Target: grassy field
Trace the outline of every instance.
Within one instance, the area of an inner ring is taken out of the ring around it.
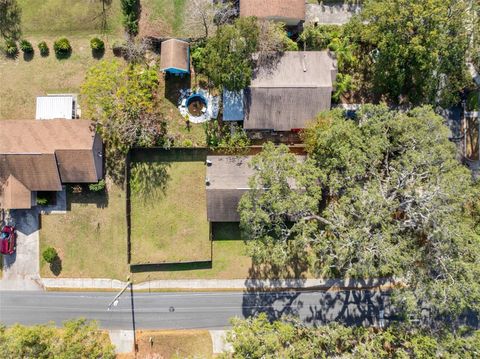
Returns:
[[[0,76],[2,84],[0,88],[0,119],[35,119],[36,96],[45,95],[49,93],[78,93],[88,68],[99,61],[92,56],[89,43],[90,37],[80,36],[69,37],[73,50],[70,58],[58,61],[53,52],[53,37],[35,37],[28,37],[35,49],[35,54],[31,60],[25,61],[21,52],[16,60],[0,57]],[[47,41],[51,54],[47,57],[40,56],[37,45],[42,40]],[[107,48],[104,58],[108,59],[113,57],[111,50]],[[114,42],[110,38],[109,43]]]
[[[182,28],[184,20],[184,13],[187,0],[141,0],[142,8],[141,7],[140,36],[155,36],[159,37],[174,36],[183,36]]]
[[[161,331],[139,331],[137,335],[138,351],[136,356],[132,353],[118,355],[119,359],[128,359],[136,357],[143,358],[198,358],[207,359],[213,357],[213,346],[209,332],[206,330],[163,330]]]
[[[62,36],[98,33],[103,31],[103,14],[101,1],[69,0],[17,0],[22,10],[22,20],[21,25],[24,36],[37,35],[49,35]],[[123,28],[120,1],[111,1],[111,5],[106,7],[106,33],[120,34]]]
[[[188,261],[198,261],[211,260],[210,251],[209,228],[206,214],[205,163],[200,162],[171,162],[167,168],[168,178],[164,192],[156,196],[152,196],[145,199],[132,191],[131,200],[131,226],[132,264],[145,263],[154,263]]]
[[[90,277],[113,278],[124,280],[128,274],[126,229],[125,222],[125,194],[119,187],[109,186],[108,195],[88,194],[71,194],[67,196],[70,209],[66,214],[59,214],[41,215],[40,246],[41,253],[48,246],[52,246],[58,251],[61,262],[61,270],[59,274],[62,277]],[[50,277],[55,276],[49,265],[41,257],[41,276]]]

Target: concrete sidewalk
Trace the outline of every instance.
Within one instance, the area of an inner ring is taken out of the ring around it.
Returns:
[[[382,278],[378,279],[358,280],[318,279],[267,280],[244,279],[230,280],[156,280],[132,285],[135,290],[216,290],[270,290],[293,289],[315,289],[319,290],[340,289],[369,289],[373,288],[388,289],[395,285],[398,281],[393,278]],[[89,278],[42,278],[41,281],[43,286],[47,289],[72,289],[85,290],[89,289],[110,290],[120,290],[128,283],[113,279]]]

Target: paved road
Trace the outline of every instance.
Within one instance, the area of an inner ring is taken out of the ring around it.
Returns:
[[[344,291],[326,292],[322,291],[300,292],[295,291],[266,293],[218,292],[194,293],[189,292],[177,293],[134,293],[132,298],[131,291],[126,291],[120,298],[118,305],[107,312],[107,307],[116,293],[36,292],[0,292],[0,322],[7,325],[19,322],[28,325],[48,322],[52,320],[59,324],[70,318],[83,317],[98,320],[101,327],[109,329],[132,329],[135,322],[135,329],[191,329],[195,328],[218,329],[229,327],[229,319],[235,316],[244,317],[253,315],[260,312],[266,312],[272,319],[287,315],[299,316],[305,322],[311,324],[321,324],[328,321],[337,320],[347,323],[379,324],[380,311],[385,309],[385,316],[389,317],[389,293],[362,291]]]

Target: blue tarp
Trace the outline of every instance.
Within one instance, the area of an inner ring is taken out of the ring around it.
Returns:
[[[244,121],[244,94],[243,90],[239,91],[233,91],[223,90],[223,121]]]

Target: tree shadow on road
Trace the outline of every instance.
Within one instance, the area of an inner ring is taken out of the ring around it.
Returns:
[[[310,314],[304,319],[306,323],[317,325],[323,325],[333,321],[342,323],[346,325],[381,325],[380,321],[381,317],[390,312],[390,306],[389,293],[378,291],[354,290],[343,290],[341,291],[330,291],[326,292],[319,298],[318,305],[310,306],[309,308]]]

